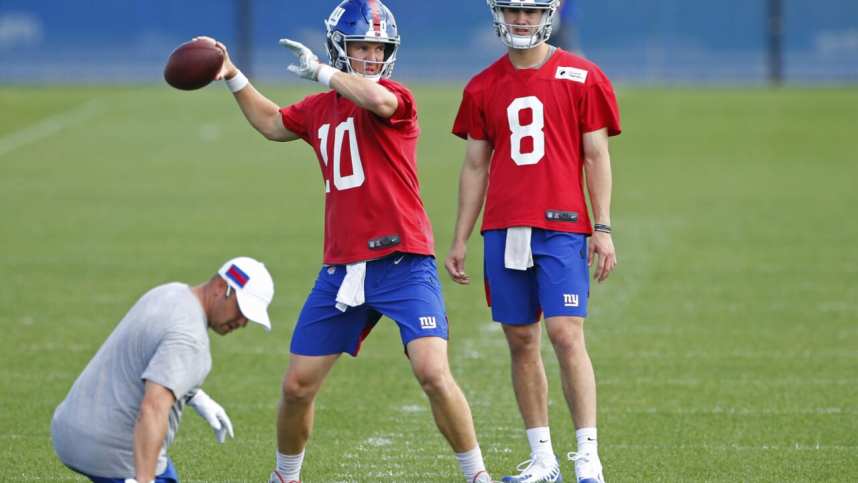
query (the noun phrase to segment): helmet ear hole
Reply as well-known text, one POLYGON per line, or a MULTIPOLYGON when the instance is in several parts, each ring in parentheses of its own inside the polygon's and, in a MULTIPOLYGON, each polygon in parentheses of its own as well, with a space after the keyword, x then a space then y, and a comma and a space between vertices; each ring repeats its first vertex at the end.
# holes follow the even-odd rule
POLYGON ((391 58, 391 57, 394 53, 396 50, 396 45, 392 44, 385 44, 384 59, 385 61, 391 58))

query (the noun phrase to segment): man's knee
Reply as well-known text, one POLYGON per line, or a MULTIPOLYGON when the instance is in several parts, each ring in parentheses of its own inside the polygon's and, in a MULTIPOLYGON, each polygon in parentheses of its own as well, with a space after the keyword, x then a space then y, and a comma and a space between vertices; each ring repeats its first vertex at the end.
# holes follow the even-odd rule
POLYGON ((547 322, 547 331, 552 344, 558 353, 575 353, 581 351, 586 351, 586 347, 583 327, 585 319, 577 317, 563 317, 551 320, 547 322))
POLYGON ((319 388, 319 382, 300 374, 291 372, 287 372, 282 383, 282 395, 284 400, 289 403, 308 403, 313 400, 319 388))
POLYGON ((430 397, 441 396, 448 394, 457 386, 450 371, 446 364, 436 363, 428 363, 414 367, 414 373, 417 380, 424 392, 430 397))
POLYGON ((532 325, 520 326, 504 325, 504 330, 511 352, 514 357, 519 356, 538 355, 540 347, 540 325, 537 323, 532 325))

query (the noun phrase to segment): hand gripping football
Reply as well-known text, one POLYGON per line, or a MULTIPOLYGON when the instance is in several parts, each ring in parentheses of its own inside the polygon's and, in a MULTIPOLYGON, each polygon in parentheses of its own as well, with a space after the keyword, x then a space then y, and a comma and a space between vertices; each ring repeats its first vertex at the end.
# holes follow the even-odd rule
POLYGON ((164 72, 164 77, 167 83, 173 87, 182 90, 193 90, 201 88, 210 83, 218 74, 222 66, 224 58, 223 52, 209 41, 201 38, 184 43, 173 51, 168 60, 164 72))

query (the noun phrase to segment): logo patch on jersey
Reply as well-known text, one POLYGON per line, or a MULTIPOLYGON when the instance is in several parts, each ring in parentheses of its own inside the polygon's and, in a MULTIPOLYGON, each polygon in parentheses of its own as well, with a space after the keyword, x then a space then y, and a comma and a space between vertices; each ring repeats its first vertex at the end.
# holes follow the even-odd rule
POLYGON ((564 302, 564 307, 579 307, 579 298, 578 294, 563 294, 564 302))
POLYGON ((246 274, 240 269, 236 265, 232 265, 226 273, 227 277, 237 284, 241 288, 243 288, 249 279, 248 275, 246 274))
POLYGON ((372 250, 382 249, 393 246, 397 245, 401 242, 401 238, 397 235, 387 235, 378 238, 372 239, 368 241, 368 248, 372 250))
POLYGON ((433 329, 437 328, 437 324, 435 316, 428 316, 426 317, 419 317, 421 328, 425 330, 433 329))
POLYGON ((586 83, 587 78, 589 74, 587 70, 580 69, 572 67, 563 66, 559 66, 556 71, 555 78, 560 79, 570 80, 576 82, 582 83, 582 84, 586 83))

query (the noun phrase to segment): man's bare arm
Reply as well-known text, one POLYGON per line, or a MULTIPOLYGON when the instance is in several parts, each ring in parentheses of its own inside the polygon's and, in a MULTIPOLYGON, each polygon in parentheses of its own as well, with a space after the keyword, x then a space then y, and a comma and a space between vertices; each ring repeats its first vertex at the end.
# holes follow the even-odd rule
POLYGON ((173 393, 165 387, 150 381, 146 381, 144 396, 142 400, 134 430, 134 455, 136 478, 137 482, 148 482, 154 479, 158 459, 167 434, 169 413, 175 401, 173 393))
POLYGON ((466 253, 466 244, 471 234, 484 203, 488 181, 488 173, 492 152, 492 148, 488 141, 469 138, 467 143, 465 160, 460 174, 459 187, 459 199, 457 217, 451 249, 445 261, 445 267, 455 282, 462 284, 467 284, 471 281, 464 268, 466 253))

